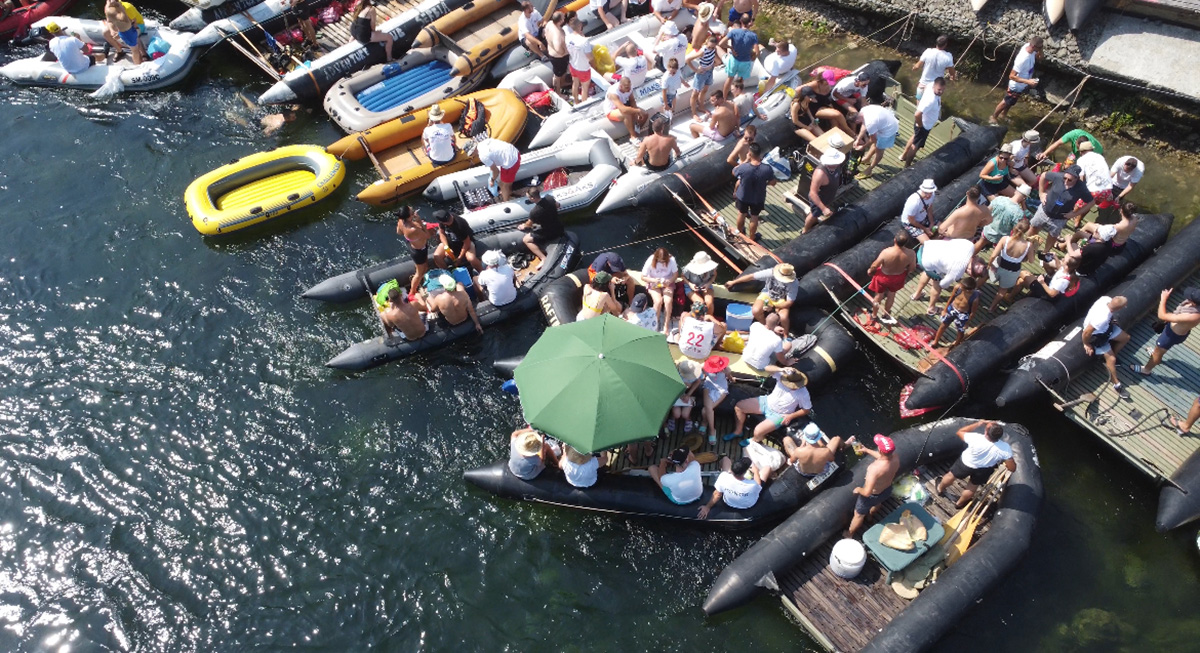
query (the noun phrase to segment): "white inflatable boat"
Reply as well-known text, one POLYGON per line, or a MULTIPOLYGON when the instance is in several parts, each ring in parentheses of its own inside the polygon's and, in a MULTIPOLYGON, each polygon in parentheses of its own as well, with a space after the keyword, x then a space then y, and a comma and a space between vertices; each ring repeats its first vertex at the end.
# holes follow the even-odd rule
MULTIPOLYGON (((462 214, 473 229, 498 228, 518 224, 526 220, 533 205, 528 199, 516 196, 535 181, 544 180, 547 175, 561 167, 568 170, 568 184, 545 192, 558 200, 561 214, 586 207, 600 198, 622 171, 621 156, 616 144, 606 134, 597 137, 522 153, 513 200, 484 205, 462 214)), ((439 177, 424 192, 425 198, 432 201, 461 201, 468 207, 476 204, 475 198, 492 196, 488 189, 491 173, 485 165, 439 177)))
MULTIPOLYGON (((98 63, 83 71, 73 74, 67 72, 58 61, 47 61, 40 56, 13 61, 0 68, 0 75, 19 85, 79 88, 85 90, 95 90, 103 87, 111 74, 118 74, 125 91, 152 91, 170 86, 182 80, 192 68, 199 54, 189 44, 191 35, 161 26, 155 21, 147 20, 143 45, 158 38, 170 47, 160 58, 147 60, 136 66, 128 54, 115 63, 110 56, 108 63, 98 63)), ((32 27, 39 28, 55 21, 65 33, 78 35, 84 43, 99 49, 105 45, 103 22, 62 16, 50 16, 35 22, 32 27)))
MULTIPOLYGON (((193 47, 199 47, 213 45, 229 35, 244 31, 282 15, 284 11, 291 8, 291 0, 265 0, 236 13, 214 19, 213 14, 223 14, 228 9, 234 8, 235 4, 227 4, 204 11, 193 8, 171 21, 171 28, 197 32, 192 38, 193 47)), ((241 0, 244 4, 250 4, 245 0, 241 0)))

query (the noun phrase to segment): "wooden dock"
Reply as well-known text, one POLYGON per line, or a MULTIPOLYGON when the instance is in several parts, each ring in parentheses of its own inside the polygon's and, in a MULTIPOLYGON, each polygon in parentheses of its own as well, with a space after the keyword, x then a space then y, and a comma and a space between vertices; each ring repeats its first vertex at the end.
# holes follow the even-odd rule
MULTIPOLYGON (((743 238, 726 239, 724 232, 712 218, 712 212, 716 211, 730 228, 736 227, 738 211, 735 205, 733 179, 725 186, 708 190, 695 189, 701 197, 698 204, 693 203, 695 198, 679 197, 686 205, 687 218, 705 230, 708 236, 741 261, 752 264, 770 251, 788 243, 800 235, 804 224, 804 215, 796 210, 786 197, 792 193, 806 203, 811 173, 806 171, 799 174, 796 181, 784 182, 768 187, 766 204, 758 229, 761 238, 756 245, 743 238)), ((908 139, 912 136, 915 105, 907 96, 896 96, 895 111, 901 127, 894 147, 887 150, 874 175, 867 180, 856 180, 850 188, 839 195, 838 205, 854 202, 882 184, 904 168, 900 158, 908 139)), ((931 132, 925 147, 918 152, 917 159, 922 158, 958 136, 962 131, 952 118, 944 118, 931 132)))
MULTIPOLYGON (((1159 334, 1151 327, 1155 317, 1152 313, 1130 328, 1131 339, 1118 354, 1118 375, 1130 395, 1130 400, 1121 400, 1112 389, 1106 369, 1098 360, 1061 391, 1051 391, 1057 406, 1070 402, 1089 392, 1096 395, 1096 399, 1060 409, 1067 418, 1096 435, 1140 470, 1159 482, 1169 479, 1183 462, 1200 447, 1200 434, 1182 436, 1165 421, 1168 416, 1185 417, 1200 391, 1200 337, 1194 336, 1170 349, 1150 376, 1142 376, 1128 369, 1131 364, 1146 364, 1159 334)), ((1200 271, 1178 287, 1200 287, 1200 271)), ((1167 305, 1172 312, 1181 299, 1177 291, 1167 305)))
MULTIPOLYGON (((869 555, 863 571, 855 579, 842 579, 829 569, 830 553, 838 538, 834 537, 818 548, 799 565, 778 577, 782 602, 819 644, 828 650, 843 652, 860 650, 885 626, 911 602, 896 594, 885 581, 887 574, 869 555)), ((930 494, 930 501, 923 507, 942 524, 958 511, 951 499, 934 494, 931 488, 953 463, 953 459, 916 470, 922 484, 930 494)), ((877 516, 884 517, 901 505, 901 499, 895 497, 882 504, 877 516)), ((957 499, 965 483, 959 479, 947 490, 948 495, 957 499)), ((868 519, 866 529, 877 519, 868 519)))
MULTIPOLYGON (((228 42, 277 82, 301 61, 292 60, 289 69, 281 72, 268 58, 271 52, 264 42, 259 29, 251 29, 238 38, 229 38, 228 42)), ((307 59, 314 60, 353 40, 349 30, 353 21, 351 12, 347 10, 337 22, 319 26, 316 31, 317 39, 316 46, 308 54, 307 59)), ((381 0, 377 6, 377 25, 381 25, 386 21, 418 6, 420 0, 381 0)), ((288 21, 288 30, 298 26, 295 18, 291 17, 288 21)), ((286 52, 288 47, 280 45, 286 52)))

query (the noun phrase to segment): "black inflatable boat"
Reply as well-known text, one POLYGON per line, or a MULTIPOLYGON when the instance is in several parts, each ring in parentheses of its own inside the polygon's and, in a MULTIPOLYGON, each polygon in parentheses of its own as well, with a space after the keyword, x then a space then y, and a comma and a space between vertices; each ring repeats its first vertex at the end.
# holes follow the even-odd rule
POLYGON ((912 392, 905 404, 908 409, 915 410, 950 406, 973 390, 977 382, 997 373, 1001 366, 1027 351, 1049 332, 1062 326, 1071 318, 1085 313, 1090 306, 1104 291, 1126 275, 1166 240, 1173 218, 1170 214, 1142 215, 1133 234, 1121 251, 1109 257, 1091 276, 1081 277, 1075 293, 1049 300, 1026 296, 1018 300, 1002 315, 981 326, 974 335, 953 349, 914 383, 912 392))
MULTIPOLYGON (((999 506, 987 532, 957 561, 884 626, 864 650, 918 652, 929 648, 958 623, 959 619, 1011 570, 1029 547, 1043 495, 1042 478, 1029 433, 1019 424, 1005 424, 1005 439, 1012 447, 1017 466, 1000 499, 999 506)), ((849 524, 856 498, 851 489, 862 485, 870 458, 857 463, 850 474, 836 479, 820 494, 725 568, 714 583, 702 608, 712 616, 746 604, 766 589, 779 588, 777 577, 801 563, 827 541, 841 533, 849 524)), ((893 433, 902 470, 949 459, 959 455, 965 446, 955 433, 973 420, 953 418, 893 433)))
MULTIPOLYGON (((425 336, 415 341, 379 336, 353 345, 325 364, 335 369, 362 370, 394 360, 441 347, 455 340, 475 333, 474 322, 468 320, 448 328, 431 323, 425 336)), ((568 231, 565 236, 545 247, 547 259, 540 270, 529 275, 520 286, 516 300, 499 308, 483 299, 474 306, 480 321, 485 328, 534 309, 537 302, 536 293, 540 288, 558 278, 577 264, 579 256, 578 237, 568 231)), ((305 291, 301 297, 331 302, 345 302, 370 298, 382 284, 397 279, 402 289, 406 288, 416 266, 411 260, 398 259, 330 278, 305 291)), ((529 253, 522 240, 526 232, 515 230, 507 230, 488 234, 476 234, 473 239, 479 252, 496 249, 508 254, 529 253)))

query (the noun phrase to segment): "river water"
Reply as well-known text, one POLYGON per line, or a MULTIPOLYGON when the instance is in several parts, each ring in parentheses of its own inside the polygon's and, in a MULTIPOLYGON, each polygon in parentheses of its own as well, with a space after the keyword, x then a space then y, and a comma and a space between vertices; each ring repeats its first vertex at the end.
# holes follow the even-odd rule
MULTIPOLYGON (((347 344, 373 334, 365 307, 323 308, 297 299, 300 290, 326 276, 396 255, 392 220, 349 199, 374 173, 355 163, 341 192, 287 225, 219 241, 205 241, 193 231, 180 198, 194 177, 234 158, 287 143, 329 143, 339 134, 317 115, 263 139, 237 94, 257 95, 266 85, 259 72, 220 49, 201 63, 184 88, 96 103, 80 94, 0 86, 0 122, 7 127, 0 176, 5 235, 0 245, 0 567, 0 651, 206 651, 239 649, 400 650, 701 650, 814 648, 775 599, 766 599, 719 619, 705 620, 698 608, 713 577, 761 533, 730 536, 599 517, 498 500, 463 484, 460 471, 500 458, 520 407, 488 373, 491 359, 525 351, 543 326, 535 314, 439 353, 354 376, 331 372, 322 363, 347 344)), ((1193 650, 1200 626, 1191 609, 1199 598, 1193 528, 1162 537, 1153 532, 1154 492, 1150 484, 1050 409, 1003 415, 1033 425, 1049 493, 1033 548, 1024 564, 942 643, 941 649, 1028 650, 1193 650)), ((900 427, 894 399, 905 379, 869 351, 815 399, 823 426, 832 432, 868 434, 900 427)), ((574 221, 587 252, 677 231, 674 216, 627 215, 574 221)), ((676 252, 691 252, 698 243, 672 235, 676 252)), ((651 248, 641 243, 620 250, 636 260, 651 248)))

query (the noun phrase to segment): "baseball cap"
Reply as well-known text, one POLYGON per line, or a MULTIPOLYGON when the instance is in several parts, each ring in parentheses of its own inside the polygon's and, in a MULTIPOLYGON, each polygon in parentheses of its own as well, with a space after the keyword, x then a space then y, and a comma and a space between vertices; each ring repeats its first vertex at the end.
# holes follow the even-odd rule
POLYGON ((895 446, 894 442, 890 437, 880 434, 876 434, 874 437, 874 442, 881 453, 889 454, 895 451, 895 446))
POLYGON ((437 222, 445 224, 451 222, 453 218, 453 214, 448 211, 444 210, 437 210, 431 215, 437 222))

